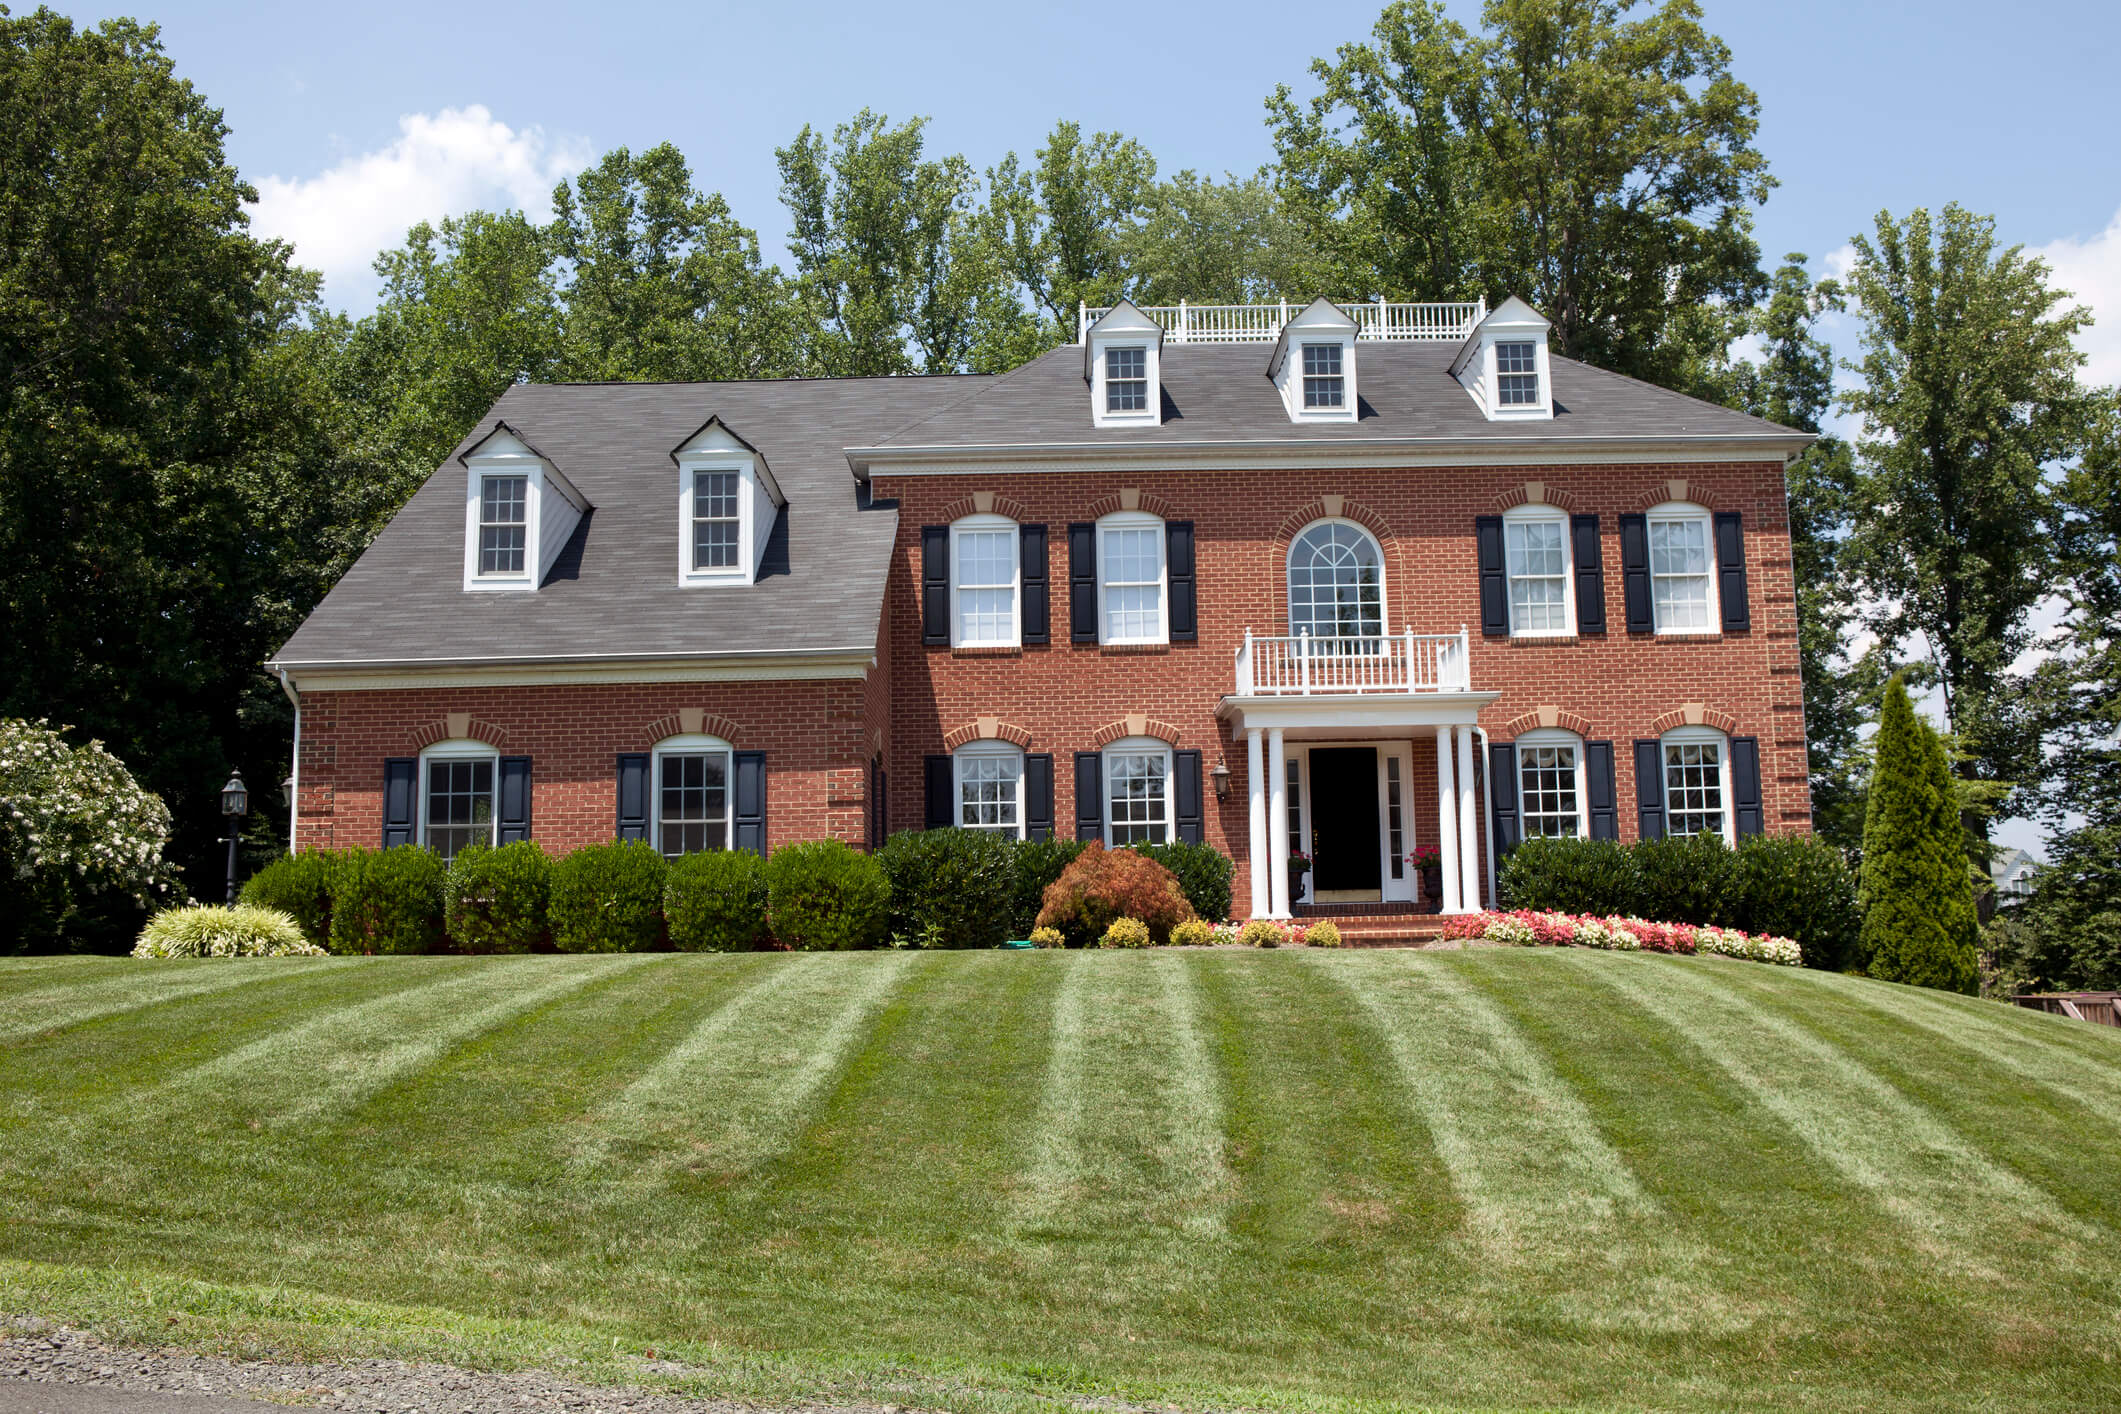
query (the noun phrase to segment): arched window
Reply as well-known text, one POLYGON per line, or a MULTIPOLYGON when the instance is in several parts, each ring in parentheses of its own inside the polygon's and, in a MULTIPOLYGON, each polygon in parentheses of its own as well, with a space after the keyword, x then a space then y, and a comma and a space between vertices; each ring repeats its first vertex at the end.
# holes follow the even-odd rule
POLYGON ((461 739, 434 744, 421 753, 421 841, 447 860, 470 844, 495 844, 497 749, 482 741, 461 739))
POLYGON ((1381 551, 1376 540, 1359 526, 1343 521, 1321 521, 1307 528, 1293 542, 1288 555, 1289 633, 1333 638, 1380 637, 1384 633, 1385 610, 1381 551))
POLYGON ((1684 502, 1665 502, 1647 512, 1646 523, 1655 631, 1660 632, 1714 632, 1719 624, 1716 583, 1714 539, 1709 512, 1701 506, 1684 502))
POLYGON ((1114 847, 1137 843, 1166 843, 1173 839, 1171 795, 1172 754, 1170 746, 1159 738, 1139 737, 1122 739, 1103 749, 1106 790, 1106 844, 1114 847))
POLYGON ((954 523, 951 530, 952 643, 956 646, 1016 646, 1019 642, 1019 525, 1006 517, 988 514, 969 516, 954 523))
POLYGON ((1567 517, 1558 507, 1537 503, 1517 506, 1504 514, 1505 557, 1511 633, 1517 636, 1565 635, 1575 633, 1574 592, 1567 517))
POLYGON ((654 749, 654 837, 660 852, 671 859, 697 851, 730 849, 730 744, 716 737, 691 733, 663 739, 654 749))
POLYGON ((1660 740, 1667 836, 1685 836, 1701 833, 1719 833, 1727 844, 1735 845, 1730 782, 1730 755, 1726 736, 1712 728, 1689 726, 1668 731, 1660 740))
POLYGON ((955 817, 952 823, 963 828, 984 830, 1020 839, 1024 836, 1023 753, 1014 743, 1000 740, 981 740, 961 746, 953 755, 955 817))
POLYGON ((1575 733, 1553 727, 1527 732, 1515 740, 1520 815, 1524 837, 1582 838, 1588 834, 1587 797, 1583 743, 1575 733))
POLYGON ((1168 642, 1166 611, 1165 524, 1159 517, 1145 512, 1119 512, 1101 519, 1096 526, 1100 605, 1100 641, 1107 644, 1158 644, 1168 642))

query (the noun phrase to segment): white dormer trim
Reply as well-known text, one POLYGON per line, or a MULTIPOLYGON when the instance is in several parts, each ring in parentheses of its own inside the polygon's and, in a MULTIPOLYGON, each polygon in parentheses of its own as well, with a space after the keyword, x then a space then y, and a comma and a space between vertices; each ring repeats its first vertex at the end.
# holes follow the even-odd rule
POLYGON ((1453 360, 1452 372, 1490 421, 1552 420, 1553 414, 1551 372, 1548 342, 1551 322, 1516 296, 1509 297, 1474 329, 1453 360), (1497 351, 1499 345, 1531 344, 1538 397, 1533 403, 1504 403, 1497 351))
POLYGON ((462 588, 475 592, 507 591, 534 592, 542 583, 590 505, 558 468, 504 421, 458 458, 466 471, 465 532, 462 588), (482 491, 485 477, 522 477, 525 481, 524 567, 519 573, 480 573, 482 491))
POLYGON ((678 582, 681 586, 750 585, 757 581, 766 545, 785 500, 762 454, 732 430, 716 415, 670 452, 678 473, 678 506, 677 545, 678 582), (699 567, 695 553, 695 490, 699 473, 727 472, 737 476, 739 520, 735 565, 699 567))
POLYGON ((1090 391, 1094 427, 1157 426, 1161 421, 1160 351, 1165 331, 1160 324, 1123 299, 1085 331, 1085 379, 1090 391), (1146 382, 1145 406, 1137 411, 1108 409, 1107 353, 1113 349, 1142 349, 1146 382))
POLYGON ((1358 395, 1356 345, 1359 325, 1329 300, 1320 297, 1288 321, 1278 338, 1267 369, 1293 423, 1352 423, 1358 419, 1358 395), (1338 350, 1342 396, 1339 405, 1313 406, 1306 404, 1306 348, 1338 350))

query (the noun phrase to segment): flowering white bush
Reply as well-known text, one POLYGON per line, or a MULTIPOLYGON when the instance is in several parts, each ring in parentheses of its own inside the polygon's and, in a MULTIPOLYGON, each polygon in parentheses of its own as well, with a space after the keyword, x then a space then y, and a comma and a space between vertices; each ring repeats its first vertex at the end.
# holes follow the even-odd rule
POLYGON ((1575 919, 1572 940, 1576 945, 1608 950, 1627 951, 1640 950, 1640 938, 1626 926, 1626 920, 1615 917, 1603 918, 1586 916, 1575 919))
MULTIPOLYGON (((114 891, 126 894, 143 907, 176 897, 177 870, 161 857, 172 823, 161 798, 140 788, 123 764, 96 742, 76 748, 46 722, 0 719, 0 867, 8 876, 0 886, 22 901, 15 907, 42 912, 53 926, 60 925, 86 895, 114 891)), ((14 927, 27 927, 27 920, 17 917, 14 927)))
POLYGON ((324 956, 325 950, 307 942, 293 916, 276 909, 240 904, 233 906, 196 906, 168 909, 156 915, 142 931, 132 956, 146 958, 278 956, 324 956))
POLYGON ((1514 915, 1495 915, 1481 936, 1490 941, 1514 946, 1533 946, 1537 940, 1530 920, 1514 915))

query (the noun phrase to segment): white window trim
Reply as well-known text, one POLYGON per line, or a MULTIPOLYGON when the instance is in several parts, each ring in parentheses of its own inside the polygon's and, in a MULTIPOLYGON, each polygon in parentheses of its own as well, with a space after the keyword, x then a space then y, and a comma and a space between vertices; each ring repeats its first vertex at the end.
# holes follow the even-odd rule
POLYGON ((1158 737, 1129 737, 1110 743, 1101 750, 1099 763, 1101 788, 1105 798, 1103 829, 1103 841, 1107 848, 1119 847, 1114 839, 1113 798, 1111 786, 1111 758, 1119 754, 1161 755, 1164 765, 1165 792, 1163 806, 1164 844, 1176 841, 1174 755, 1171 745, 1158 737))
POLYGON ((1017 820, 1012 835, 1019 840, 1026 838, 1027 818, 1025 790, 1024 753, 1015 743, 991 738, 967 743, 952 753, 952 823, 954 827, 979 830, 983 833, 1008 833, 1007 829, 964 825, 963 820, 963 788, 965 781, 964 765, 968 760, 997 758, 1013 760, 1017 766, 1015 801, 1017 820))
POLYGON ((1099 640, 1101 644, 1124 645, 1163 645, 1169 642, 1168 546, 1165 537, 1165 521, 1150 512, 1114 512, 1096 523, 1096 554, 1099 640), (1116 637, 1107 635, 1107 593, 1108 583, 1105 537, 1107 530, 1146 530, 1154 530, 1158 568, 1158 633, 1147 636, 1116 637))
POLYGON ((1504 558, 1506 606, 1510 616, 1510 636, 1525 638, 1552 638, 1577 636, 1578 626, 1572 535, 1569 515, 1558 507, 1544 503, 1533 503, 1512 508, 1504 514, 1504 558), (1511 589, 1509 569, 1509 531, 1511 526, 1530 523, 1550 523, 1559 526, 1562 551, 1563 625, 1554 629, 1521 628, 1515 620, 1515 599, 1511 589))
POLYGON ((1304 525, 1291 539, 1289 548, 1284 558, 1284 606, 1288 632, 1293 637, 1298 631, 1294 619, 1293 558, 1296 550, 1313 530, 1327 526, 1342 526, 1354 531, 1366 539, 1377 552, 1380 636, 1390 636, 1389 586, 1386 561, 1378 538, 1360 523, 1343 518, 1324 517, 1304 525))
POLYGON ((1358 396, 1356 340, 1352 334, 1323 333, 1309 335, 1298 333, 1286 357, 1290 368, 1286 401, 1292 420, 1300 423, 1333 422, 1352 422, 1358 419, 1358 396), (1336 407, 1308 407, 1304 402, 1303 348, 1337 346, 1341 351, 1343 403, 1336 407))
POLYGON ((1540 728, 1525 733, 1513 741, 1515 774, 1512 785, 1517 794, 1519 833, 1524 838, 1532 837, 1525 824, 1528 818, 1523 792, 1523 751, 1532 748, 1568 746, 1574 750, 1578 838, 1589 838, 1589 821, 1585 741, 1577 734, 1564 728, 1540 728))
POLYGON ((1715 744, 1719 746, 1719 788, 1723 820, 1721 834, 1725 845, 1736 848, 1735 808, 1732 790, 1730 738, 1715 728, 1703 726, 1681 726, 1666 732, 1659 739, 1659 795, 1667 837, 1671 835, 1671 795, 1665 773, 1665 748, 1670 745, 1699 744, 1715 744))
POLYGON ((665 755, 691 755, 719 752, 725 757, 724 852, 734 848, 734 806, 735 784, 733 745, 720 738, 704 734, 681 734, 660 740, 652 749, 649 789, 650 842, 658 853, 662 853, 662 763, 665 755))
POLYGON ((492 764, 492 802, 489 817, 487 845, 494 846, 498 837, 499 756, 499 749, 482 741, 467 738, 443 741, 423 749, 418 757, 416 787, 418 798, 419 843, 431 849, 429 812, 430 798, 428 768, 430 761, 441 762, 486 760, 492 764))
POLYGON ((757 519, 754 506, 759 498, 755 458, 717 448, 679 454, 679 513, 678 580, 681 586, 748 584, 755 582, 757 519), (740 519, 737 564, 733 567, 696 568, 694 564, 694 501, 697 472, 735 472, 739 475, 738 506, 740 519))
POLYGON ((1644 552, 1648 562, 1646 569, 1650 583, 1650 596, 1655 634, 1698 635, 1720 633, 1722 624, 1720 604, 1717 548, 1713 516, 1707 508, 1692 502, 1663 502, 1644 514, 1644 552), (1707 596, 1706 601, 1706 624, 1698 626, 1669 626, 1663 623, 1657 609, 1656 580, 1652 547, 1652 528, 1658 521, 1696 520, 1702 525, 1706 556, 1707 596))
POLYGON ((1160 339, 1129 331, 1094 340, 1092 368, 1092 406, 1094 427, 1154 425, 1161 423, 1160 339), (1146 406, 1139 410, 1116 411, 1108 409, 1108 383, 1106 355, 1109 351, 1136 348, 1143 350, 1146 385, 1146 406))
POLYGON ((527 452, 497 451, 467 457, 466 534, 463 587, 469 591, 534 592, 541 581, 544 568, 541 559, 546 474, 543 460, 527 452), (480 573, 479 556, 483 481, 488 476, 521 477, 525 480, 524 569, 518 573, 480 573))
POLYGON ((950 592, 951 642, 953 647, 1020 647, 1022 632, 1022 549, 1019 523, 1009 518, 995 514, 975 514, 953 522, 950 528, 950 592), (962 617, 960 610, 961 575, 965 557, 960 553, 959 538, 964 532, 990 532, 1004 530, 1010 533, 1012 574, 1011 625, 1007 637, 992 639, 967 639, 962 636, 962 617))
POLYGON ((1487 341, 1481 353, 1487 414, 1491 420, 1552 419, 1551 369, 1545 331, 1516 330, 1496 330, 1487 341), (1501 391, 1498 346, 1503 343, 1528 343, 1532 344, 1539 397, 1533 404, 1506 404, 1501 401, 1501 391))

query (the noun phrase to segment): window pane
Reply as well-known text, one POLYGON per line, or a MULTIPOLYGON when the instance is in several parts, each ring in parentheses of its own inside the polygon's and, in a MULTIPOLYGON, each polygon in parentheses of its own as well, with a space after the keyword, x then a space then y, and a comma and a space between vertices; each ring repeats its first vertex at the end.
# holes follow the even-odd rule
POLYGON ((1501 405, 1536 405, 1539 401, 1534 345, 1528 342, 1498 343, 1496 347, 1498 379, 1498 400, 1501 405))
POLYGON ((1019 756, 977 754, 960 757, 957 762, 959 807, 958 822, 961 827, 990 830, 1015 836, 1021 834, 1019 805, 1022 762, 1019 756))
POLYGON ((1668 629, 1710 629, 1709 610, 1709 556, 1706 522, 1698 517, 1649 521, 1649 545, 1656 627, 1668 629))
POLYGON ((1107 411, 1141 411, 1147 409, 1146 350, 1141 348, 1127 348, 1106 350, 1107 411))
POLYGON ((1161 843, 1168 839, 1166 803, 1166 756, 1160 752, 1120 752, 1107 754, 1108 792, 1108 815, 1111 825, 1111 838, 1114 845, 1142 842, 1161 843))
POLYGON ((702 471, 695 473, 693 506, 694 568, 699 570, 737 568, 740 560, 739 545, 741 521, 741 479, 738 473, 727 471, 702 471))
POLYGON ((671 752, 658 755, 658 848, 667 856, 674 858, 686 853, 727 848, 728 756, 721 752, 671 752))
POLYGON ((482 477, 480 507, 479 574, 519 574, 524 572, 527 522, 527 477, 482 477))
POLYGON ((1015 584, 1018 533, 1012 529, 958 531, 955 541, 958 582, 958 641, 965 643, 1013 643, 1016 637, 1015 584))
POLYGON ((1518 752, 1523 829, 1526 837, 1575 837, 1580 830, 1576 748, 1566 745, 1520 747, 1518 752))
POLYGON ((1721 788, 1721 743, 1700 743, 1666 744, 1664 753, 1668 835, 1679 836, 1700 833, 1724 833, 1724 815, 1721 788))
POLYGON ((1104 581, 1105 641, 1160 638, 1162 634, 1162 558, 1163 532, 1160 526, 1131 528, 1106 528, 1102 533, 1101 547, 1104 581))
POLYGON ((1383 631, 1380 557, 1374 541, 1349 525, 1320 525, 1303 534, 1291 552, 1289 573, 1290 633, 1310 632, 1313 636, 1380 636, 1383 631))
POLYGON ((1387 826, 1391 876, 1395 881, 1403 878, 1406 864, 1400 759, 1395 755, 1388 755, 1385 760, 1387 771, 1387 826))
POLYGON ((1525 521, 1506 524, 1506 570, 1508 576, 1513 628, 1520 632, 1546 632, 1567 630, 1565 607, 1565 556, 1562 525, 1557 521, 1525 521))
POLYGON ((427 766, 426 843, 446 860, 470 843, 492 844, 494 815, 494 762, 490 759, 431 760, 427 766))
POLYGON ((1303 386, 1305 407, 1339 407, 1344 405, 1344 387, 1341 346, 1337 344, 1325 345, 1305 345, 1302 350, 1303 386))

